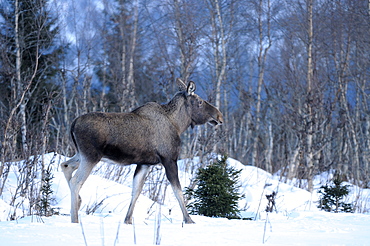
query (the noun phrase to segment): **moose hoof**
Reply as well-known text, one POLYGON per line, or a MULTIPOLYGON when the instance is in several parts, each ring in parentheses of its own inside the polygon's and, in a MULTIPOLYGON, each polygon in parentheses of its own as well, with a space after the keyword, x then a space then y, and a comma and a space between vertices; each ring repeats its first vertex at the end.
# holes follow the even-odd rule
POLYGON ((77 216, 77 218, 71 217, 71 223, 79 223, 79 220, 77 216))
POLYGON ((195 224, 195 222, 190 218, 184 220, 185 224, 195 224))
POLYGON ((125 218, 124 223, 130 225, 132 224, 132 218, 125 218))

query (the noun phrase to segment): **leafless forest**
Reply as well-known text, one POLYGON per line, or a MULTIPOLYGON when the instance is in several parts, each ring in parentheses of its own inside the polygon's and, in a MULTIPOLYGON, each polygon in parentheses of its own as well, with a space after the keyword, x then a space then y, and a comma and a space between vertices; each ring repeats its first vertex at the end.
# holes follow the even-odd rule
POLYGON ((370 0, 115 0, 0 0, 0 197, 12 166, 11 161, 26 159, 25 163, 17 167, 24 175, 18 193, 33 194, 31 184, 37 173, 47 168, 48 163, 37 164, 31 157, 54 151, 67 156, 75 154, 69 136, 69 126, 75 117, 84 113, 94 111, 126 112, 148 101, 167 102, 177 90, 175 81, 178 77, 184 80, 193 80, 198 84, 197 93, 218 107, 224 114, 225 124, 215 130, 209 125, 188 130, 183 136, 182 158, 197 156, 205 157, 212 152, 229 155, 247 165, 253 165, 273 173, 278 173, 284 181, 297 180, 297 185, 309 190, 313 188, 312 178, 321 171, 336 170, 345 178, 363 187, 369 186, 370 136, 370 0))

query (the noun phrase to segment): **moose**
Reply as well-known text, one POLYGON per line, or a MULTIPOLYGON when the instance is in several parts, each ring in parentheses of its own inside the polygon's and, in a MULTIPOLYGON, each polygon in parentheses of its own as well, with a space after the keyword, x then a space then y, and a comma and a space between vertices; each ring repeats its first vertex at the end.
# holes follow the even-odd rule
POLYGON ((160 105, 154 102, 149 102, 128 113, 118 113, 96 112, 85 114, 76 118, 71 125, 70 133, 77 152, 72 158, 60 165, 69 185, 71 196, 71 223, 78 223, 78 213, 81 203, 79 192, 95 165, 101 160, 107 160, 122 165, 136 164, 133 181, 131 201, 124 222, 131 225, 135 204, 142 190, 149 167, 160 163, 164 166, 166 176, 170 183, 182 211, 184 222, 188 224, 194 223, 187 212, 178 175, 177 161, 179 156, 181 140, 180 135, 190 126, 201 125, 207 123, 218 125, 223 123, 223 115, 218 109, 194 93, 196 86, 192 80, 187 85, 180 79, 176 79, 180 90, 167 104, 160 105))

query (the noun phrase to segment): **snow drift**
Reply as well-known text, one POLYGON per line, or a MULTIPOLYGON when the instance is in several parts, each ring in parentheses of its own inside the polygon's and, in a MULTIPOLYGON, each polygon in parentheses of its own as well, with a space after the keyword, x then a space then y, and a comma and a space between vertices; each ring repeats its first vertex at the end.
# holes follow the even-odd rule
MULTIPOLYGON (((102 162, 95 173, 89 177, 80 192, 83 202, 80 210, 81 224, 71 224, 69 216, 70 202, 69 189, 64 177, 58 166, 60 162, 64 161, 66 157, 49 154, 44 156, 45 164, 53 158, 53 175, 54 207, 59 209, 60 214, 51 217, 27 216, 27 201, 23 201, 24 206, 17 206, 17 221, 7 221, 10 213, 14 213, 14 208, 8 204, 17 183, 18 170, 14 169, 6 184, 6 191, 0 199, 0 245, 135 245, 151 245, 157 243, 164 245, 223 245, 227 244, 242 245, 367 245, 369 240, 368 231, 370 230, 369 213, 337 214, 319 211, 316 206, 318 197, 316 192, 311 193, 279 181, 277 177, 255 167, 242 165, 239 161, 228 158, 229 165, 241 170, 241 192, 246 195, 240 202, 243 217, 253 220, 229 220, 221 218, 210 218, 192 215, 195 225, 183 225, 181 211, 171 189, 163 189, 162 205, 154 202, 144 195, 140 195, 134 214, 134 225, 124 225, 123 220, 130 202, 131 184, 134 166, 126 167, 125 178, 118 183, 104 178, 107 166, 102 162), (276 204, 276 212, 266 213, 267 200, 264 195, 277 191, 276 204)), ((369 190, 351 186, 351 195, 348 199, 355 202, 366 212, 370 206, 369 190)), ((189 161, 197 164, 198 158, 191 160, 182 160, 178 162, 180 178, 183 188, 189 185, 196 170, 189 170, 189 161)), ((152 186, 155 178, 165 187, 167 186, 162 175, 156 175, 145 185, 147 190, 152 186)), ((323 178, 318 176, 315 187, 319 188, 323 178)), ((159 174, 165 171, 158 168, 159 174)))

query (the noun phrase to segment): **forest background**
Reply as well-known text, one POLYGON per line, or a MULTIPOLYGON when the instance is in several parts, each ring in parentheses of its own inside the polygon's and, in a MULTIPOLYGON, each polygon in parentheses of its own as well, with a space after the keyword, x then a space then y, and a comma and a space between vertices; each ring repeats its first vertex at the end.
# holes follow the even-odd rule
MULTIPOLYGON (((208 125, 190 129, 184 134, 181 158, 196 156, 205 158, 212 152, 229 155, 247 165, 252 165, 280 175, 282 181, 294 181, 297 186, 312 191, 314 174, 335 169, 344 179, 365 188, 369 187, 370 131, 369 91, 370 85, 370 0, 364 0, 116 0, 0 0, 0 194, 16 160, 28 160, 17 167, 21 171, 20 184, 16 192, 26 196, 37 197, 33 183, 34 178, 48 168, 48 163, 37 164, 36 157, 52 151, 70 157, 75 153, 69 135, 69 127, 74 118, 84 113, 95 111, 126 112, 148 101, 167 102, 177 90, 175 80, 179 77, 186 81, 193 80, 197 83, 197 93, 218 107, 224 114, 225 124, 215 130, 208 125)), ((122 171, 119 166, 112 176, 122 171)))

